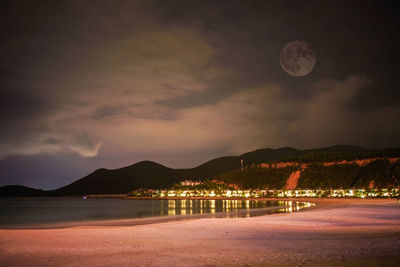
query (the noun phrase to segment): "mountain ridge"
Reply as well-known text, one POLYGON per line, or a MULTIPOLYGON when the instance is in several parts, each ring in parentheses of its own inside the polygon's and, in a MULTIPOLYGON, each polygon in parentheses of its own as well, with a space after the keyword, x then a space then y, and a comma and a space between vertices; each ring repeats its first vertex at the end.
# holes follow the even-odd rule
MULTIPOLYGON (((276 149, 269 148, 259 149, 244 153, 238 156, 223 156, 208 161, 193 168, 188 168, 174 169, 152 161, 146 160, 142 161, 123 167, 115 169, 111 169, 100 168, 81 178, 69 184, 57 189, 49 191, 41 191, 37 195, 58 196, 73 196, 91 194, 108 194, 127 193, 133 189, 144 188, 167 188, 184 179, 194 179, 203 180, 209 178, 213 178, 224 173, 240 169, 242 158, 245 166, 257 165, 272 161, 282 161, 309 160, 318 157, 326 157, 339 158, 359 156, 365 156, 365 153, 387 153, 386 150, 370 150, 355 146, 341 145, 302 150, 289 147, 284 147, 276 149)), ((390 149, 397 153, 400 149, 390 149)))

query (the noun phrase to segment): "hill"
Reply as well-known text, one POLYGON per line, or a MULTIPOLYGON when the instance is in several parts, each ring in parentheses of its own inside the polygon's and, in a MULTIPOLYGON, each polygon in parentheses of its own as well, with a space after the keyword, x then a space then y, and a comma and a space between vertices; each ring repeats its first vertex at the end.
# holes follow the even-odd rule
POLYGON ((331 158, 343 157, 343 155, 351 155, 356 154, 360 156, 364 153, 370 151, 360 147, 343 145, 338 145, 324 148, 301 150, 288 147, 273 149, 268 148, 251 151, 238 156, 229 156, 217 158, 191 169, 181 169, 177 170, 177 173, 182 175, 182 177, 195 178, 203 179, 204 178, 211 177, 234 170, 240 169, 242 158, 245 166, 250 166, 273 161, 285 161, 300 160, 324 155, 324 157, 333 157, 331 158))
MULTIPOLYGON (((231 172, 240 169, 242 158, 246 167, 256 166, 262 163, 279 161, 318 162, 329 160, 345 160, 363 158, 379 155, 381 156, 390 155, 400 155, 400 149, 382 150, 367 150, 359 147, 339 145, 330 147, 304 150, 300 150, 288 147, 276 149, 260 149, 237 156, 229 156, 217 158, 209 161, 196 167, 188 169, 172 169, 154 162, 148 161, 144 161, 125 167, 113 170, 103 169, 99 169, 84 177, 70 184, 58 189, 51 191, 41 191, 44 195, 53 196, 74 196, 90 194, 120 194, 127 193, 132 190, 142 188, 168 188, 174 184, 184 179, 195 179, 203 180, 231 172)), ((261 170, 262 173, 269 173, 266 175, 272 177, 276 185, 281 186, 285 184, 282 177, 286 177, 292 170, 283 171, 261 170)), ((0 192, 0 196, 11 195, 16 195, 21 196, 25 191, 27 195, 36 194, 28 190, 23 190, 17 191, 11 188, 7 188, 0 192)), ((256 186, 258 182, 250 179, 244 184, 252 187, 256 186)), ((254 171, 256 177, 260 171, 254 171)))
POLYGON ((151 161, 143 161, 132 165, 114 170, 99 169, 88 175, 64 187, 58 189, 51 192, 54 195, 75 195, 98 194, 126 193, 133 189, 142 188, 163 188, 167 186, 170 186, 181 179, 176 176, 176 171, 172 169, 151 161))

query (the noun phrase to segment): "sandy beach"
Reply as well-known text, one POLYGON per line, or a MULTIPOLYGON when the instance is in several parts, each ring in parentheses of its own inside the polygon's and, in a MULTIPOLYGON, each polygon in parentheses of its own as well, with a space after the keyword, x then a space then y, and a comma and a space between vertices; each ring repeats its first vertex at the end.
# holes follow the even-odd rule
POLYGON ((308 200, 317 203, 317 207, 301 212, 269 215, 247 218, 209 218, 130 226, 84 226, 59 229, 14 230, 0 230, 0 266, 400 266, 400 204, 398 200, 363 200, 359 199, 323 200, 308 200))

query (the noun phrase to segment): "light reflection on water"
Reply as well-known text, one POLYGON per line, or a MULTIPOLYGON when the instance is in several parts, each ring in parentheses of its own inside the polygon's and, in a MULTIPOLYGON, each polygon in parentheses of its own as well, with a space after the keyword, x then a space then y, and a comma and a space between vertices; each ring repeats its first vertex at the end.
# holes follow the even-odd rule
POLYGON ((273 201, 251 200, 183 200, 161 200, 161 210, 167 207, 169 216, 202 214, 218 214, 218 217, 234 218, 243 217, 247 217, 272 213, 281 213, 285 212, 287 213, 300 211, 301 209, 310 207, 312 204, 307 202, 287 201, 273 201))
POLYGON ((228 218, 248 217, 283 212, 295 212, 312 205, 310 203, 291 201, 236 200, 188 200, 184 199, 170 200, 105 199, 93 198, 84 199, 74 198, 16 198, 14 199, 0 199, 0 227, 15 228, 26 226, 31 226, 61 224, 72 222, 82 222, 111 220, 148 218, 164 216, 178 218, 185 217, 195 218, 199 217, 228 218))

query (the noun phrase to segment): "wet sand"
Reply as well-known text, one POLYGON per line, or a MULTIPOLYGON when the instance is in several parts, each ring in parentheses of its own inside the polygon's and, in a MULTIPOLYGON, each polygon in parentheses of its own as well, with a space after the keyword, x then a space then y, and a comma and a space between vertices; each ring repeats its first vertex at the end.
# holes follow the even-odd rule
POLYGON ((400 266, 400 204, 396 200, 328 199, 318 200, 308 199, 317 203, 317 208, 312 208, 306 211, 286 214, 276 214, 247 218, 215 219, 209 218, 130 226, 85 226, 57 229, 17 230, 0 230, 0 262, 2 266, 301 266, 400 266))

